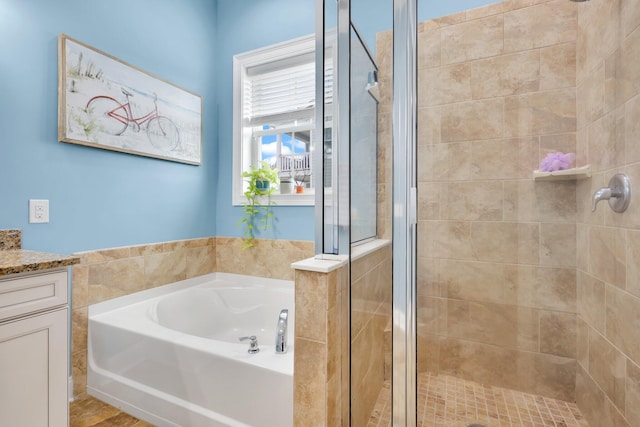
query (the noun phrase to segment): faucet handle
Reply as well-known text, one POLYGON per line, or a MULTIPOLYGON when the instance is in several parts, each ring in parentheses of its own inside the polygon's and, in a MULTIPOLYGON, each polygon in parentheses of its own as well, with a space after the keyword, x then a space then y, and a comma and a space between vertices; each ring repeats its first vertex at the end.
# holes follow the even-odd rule
POLYGON ((250 342, 250 347, 247 351, 249 352, 247 353, 253 354, 258 353, 260 350, 258 346, 257 336, 253 335, 249 336, 239 337, 239 341, 244 341, 249 340, 250 342))
POLYGON ((601 188, 594 193, 592 201, 592 212, 596 211, 597 203, 602 200, 608 200, 611 208, 616 212, 620 213, 625 211, 629 205, 630 201, 631 191, 629 178, 625 174, 617 173, 610 180, 607 187, 601 188))

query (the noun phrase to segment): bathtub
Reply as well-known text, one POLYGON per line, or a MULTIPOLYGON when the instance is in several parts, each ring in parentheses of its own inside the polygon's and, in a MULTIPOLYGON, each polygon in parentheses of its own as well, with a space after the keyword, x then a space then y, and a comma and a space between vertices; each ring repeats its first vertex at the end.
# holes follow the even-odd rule
POLYGON ((103 302, 89 306, 87 377, 87 390, 89 394, 157 426, 207 427, 232 426, 276 427, 293 425, 293 359, 294 297, 293 282, 222 273, 214 273, 103 302), (278 316, 282 308, 289 309, 288 334, 288 351, 284 354, 275 354, 275 339, 278 316), (257 335, 260 353, 248 354, 249 342, 239 342, 238 337, 257 335))

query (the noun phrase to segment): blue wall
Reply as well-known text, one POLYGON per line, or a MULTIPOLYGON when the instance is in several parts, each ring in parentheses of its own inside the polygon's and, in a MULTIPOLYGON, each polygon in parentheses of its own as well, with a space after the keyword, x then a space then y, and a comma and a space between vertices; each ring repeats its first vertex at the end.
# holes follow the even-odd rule
POLYGON ((216 217, 215 189, 217 181, 216 104, 215 100, 216 62, 216 19, 215 0, 111 0, 107 2, 79 0, 0 0, 0 177, 0 228, 22 228, 23 246, 28 249, 68 253, 76 251, 215 235, 216 217), (203 166, 193 166, 57 142, 57 36, 63 33, 203 96, 203 166), (28 224, 28 202, 30 198, 50 199, 51 222, 47 224, 28 224))
MULTIPOLYGON (((0 0, 0 202, 0 228, 22 228, 24 248, 65 253, 110 247, 209 236, 241 236, 241 229, 236 226, 242 209, 231 205, 232 134, 232 57, 236 54, 315 32, 315 0, 112 0, 108 2, 77 0, 0 0), (57 36, 64 33, 203 96, 203 165, 198 167, 57 142, 57 36), (50 199, 51 219, 50 224, 28 224, 28 198, 50 199)), ((261 237, 313 240, 313 207, 274 207, 278 220, 275 228, 261 237)), ((443 2, 420 0, 420 21, 491 3, 486 0, 443 2)), ((357 11, 360 29, 369 34, 372 28, 387 28, 390 15, 375 6, 357 11)))
MULTIPOLYGON (((242 214, 242 207, 232 206, 232 187, 233 131, 232 127, 233 83, 233 55, 273 44, 294 38, 315 33, 315 0, 219 0, 217 10, 218 19, 217 78, 217 94, 219 117, 219 182, 217 193, 217 236, 242 236, 242 230, 236 225, 242 214)), ((274 227, 258 237, 306 240, 314 240, 314 208, 310 206, 275 206, 274 211, 277 221, 274 227)))

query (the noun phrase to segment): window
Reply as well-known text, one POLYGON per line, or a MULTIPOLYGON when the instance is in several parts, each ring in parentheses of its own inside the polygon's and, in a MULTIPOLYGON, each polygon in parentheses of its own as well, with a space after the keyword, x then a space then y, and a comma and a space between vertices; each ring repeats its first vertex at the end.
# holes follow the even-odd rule
POLYGON ((291 186, 279 186, 272 197, 278 205, 312 205, 314 201, 314 184, 312 176, 312 158, 311 141, 314 129, 315 81, 315 36, 308 36, 234 56, 234 143, 233 204, 244 204, 243 192, 246 185, 241 176, 242 172, 264 160, 278 169, 281 182, 289 180, 304 187, 302 195, 287 191, 291 186))

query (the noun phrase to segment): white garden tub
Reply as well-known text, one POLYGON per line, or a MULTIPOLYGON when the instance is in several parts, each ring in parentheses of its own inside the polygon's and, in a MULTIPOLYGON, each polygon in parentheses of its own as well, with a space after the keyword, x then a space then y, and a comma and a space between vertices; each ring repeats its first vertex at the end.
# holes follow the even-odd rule
POLYGON ((293 282, 222 273, 215 273, 103 302, 89 307, 87 393, 158 426, 207 427, 230 426, 279 427, 293 425, 293 363, 294 295, 293 282), (288 336, 288 353, 275 354, 276 327, 280 309, 289 309, 288 336), (248 354, 249 342, 238 342, 238 337, 256 334, 261 352, 248 354))

